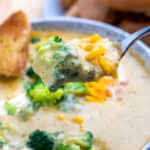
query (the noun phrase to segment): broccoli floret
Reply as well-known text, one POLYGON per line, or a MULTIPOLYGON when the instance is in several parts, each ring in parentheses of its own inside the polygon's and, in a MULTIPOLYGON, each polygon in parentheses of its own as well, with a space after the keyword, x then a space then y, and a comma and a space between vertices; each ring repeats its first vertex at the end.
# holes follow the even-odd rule
POLYGON ((52 36, 54 37, 50 37, 48 40, 48 41, 51 45, 51 47, 52 49, 59 48, 63 47, 64 44, 62 40, 59 36, 52 36))
POLYGON ((71 136, 69 135, 65 136, 63 140, 57 145, 56 150, 96 150, 93 145, 93 137, 92 133, 88 131, 81 135, 71 136))
POLYGON ((80 147, 80 146, 74 144, 70 145, 66 145, 61 143, 61 144, 58 145, 56 149, 57 150, 81 150, 80 147))
POLYGON ((71 135, 73 136, 64 134, 64 132, 59 132, 51 134, 47 133, 46 131, 36 130, 29 135, 29 138, 26 144, 27 144, 28 147, 34 150, 53 150, 51 149, 60 150, 97 150, 97 149, 93 143, 93 136, 91 132, 85 132, 84 134, 80 135, 75 135, 77 136, 71 135))
POLYGON ((65 94, 66 93, 70 93, 78 95, 86 94, 87 90, 86 85, 85 87, 84 83, 80 82, 69 82, 71 83, 66 83, 64 87, 65 94))
POLYGON ((35 80, 40 80, 40 78, 34 71, 32 67, 29 67, 26 72, 26 75, 31 78, 35 80))
POLYGON ((27 69, 26 73, 27 77, 30 77, 28 78, 24 80, 23 79, 23 84, 25 89, 27 92, 30 91, 31 87, 35 81, 36 83, 37 81, 42 82, 40 78, 34 71, 32 67, 31 66, 27 69))
POLYGON ((33 45, 34 44, 38 42, 40 42, 40 38, 32 37, 30 41, 33 45))
POLYGON ((63 89, 59 88, 61 89, 58 89, 54 92, 50 92, 50 91, 44 83, 40 80, 37 81, 31 85, 31 86, 27 91, 27 95, 29 96, 31 100, 34 104, 47 105, 52 103, 56 103, 54 102, 61 100, 62 96, 63 98, 64 93, 63 89))
POLYGON ((64 49, 56 50, 53 55, 54 62, 53 71, 54 76, 56 80, 64 82, 67 80, 69 80, 73 78, 74 79, 78 77, 81 67, 80 63, 78 59, 78 57, 73 54, 71 49, 70 48, 66 46, 64 49))
POLYGON ((81 147, 81 149, 85 150, 89 150, 92 146, 93 142, 93 136, 91 132, 88 131, 86 132, 82 135, 77 136, 67 137, 68 138, 64 139, 64 143, 68 145, 69 143, 69 145, 72 144, 70 145, 74 144, 77 145, 81 147))
POLYGON ((61 99, 64 95, 64 90, 60 88, 58 89, 54 92, 53 93, 53 97, 57 100, 61 100, 61 99))
POLYGON ((33 103, 35 102, 42 103, 47 103, 51 101, 52 99, 51 94, 48 88, 40 81, 37 81, 31 85, 31 87, 27 92, 27 94, 30 98, 33 103))
POLYGON ((55 103, 56 101, 61 99, 64 94, 64 90, 60 88, 55 91, 56 92, 51 92, 48 88, 43 82, 37 74, 33 71, 32 67, 29 67, 29 68, 26 73, 26 75, 32 79, 33 79, 32 83, 30 80, 24 80, 24 87, 27 93, 27 95, 30 99, 32 102, 35 109, 39 108, 42 105, 46 105, 51 103, 55 103))
POLYGON ((26 144, 27 144, 28 147, 34 150, 52 150, 54 146, 54 142, 55 144, 53 137, 52 138, 51 134, 47 133, 46 131, 36 130, 32 132, 29 136, 29 138, 26 144))
POLYGON ((44 41, 38 43, 36 47, 36 49, 40 55, 41 54, 44 53, 51 49, 55 49, 62 48, 64 45, 63 41, 62 40, 62 39, 57 36, 53 36, 44 41))

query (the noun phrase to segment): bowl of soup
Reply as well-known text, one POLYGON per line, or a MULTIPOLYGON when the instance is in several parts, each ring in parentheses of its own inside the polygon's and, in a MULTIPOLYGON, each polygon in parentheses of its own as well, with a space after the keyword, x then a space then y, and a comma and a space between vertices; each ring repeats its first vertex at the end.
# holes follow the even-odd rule
MULTIPOLYGON (((35 57, 35 51, 40 49, 40 53, 44 53, 47 49, 56 50, 60 49, 52 45, 61 42, 66 43, 69 48, 79 47, 87 52, 85 58, 91 63, 96 66, 103 65, 106 72, 110 70, 109 62, 105 61, 101 62, 99 59, 100 54, 103 57, 105 50, 115 51, 120 50, 119 43, 130 34, 108 24, 83 19, 59 17, 61 18, 43 19, 39 19, 32 22, 32 26, 30 48, 30 55, 26 70, 21 79, 10 81, 0 80, 0 88, 2 89, 0 103, 0 149, 5 150, 50 150, 54 149, 59 150, 140 150, 149 139, 150 135, 150 122, 148 118, 150 117, 150 91, 150 52, 148 47, 141 42, 137 42, 121 61, 117 70, 117 75, 112 75, 103 76, 94 81, 78 82, 70 82, 66 83, 55 91, 49 91, 49 90, 34 71, 32 67, 32 62, 35 57), (46 43, 52 41, 50 47, 46 43)), ((43 59, 50 62, 44 54, 43 59)), ((114 57, 113 54, 108 57, 114 57)))

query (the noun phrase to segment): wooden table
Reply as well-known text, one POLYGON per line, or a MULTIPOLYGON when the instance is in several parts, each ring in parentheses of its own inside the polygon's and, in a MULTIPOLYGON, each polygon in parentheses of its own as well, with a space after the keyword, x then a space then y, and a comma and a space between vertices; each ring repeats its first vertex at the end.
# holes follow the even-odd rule
POLYGON ((31 19, 41 17, 43 16, 44 4, 44 0, 0 0, 0 23, 4 20, 12 13, 18 10, 22 10, 26 13, 30 20, 31 19))

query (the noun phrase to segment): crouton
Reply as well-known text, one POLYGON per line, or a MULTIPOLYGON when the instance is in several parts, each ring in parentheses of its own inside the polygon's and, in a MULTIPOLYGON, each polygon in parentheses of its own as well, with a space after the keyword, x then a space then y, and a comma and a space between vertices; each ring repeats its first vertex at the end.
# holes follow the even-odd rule
POLYGON ((28 54, 28 46, 30 38, 30 25, 24 13, 20 11, 18 11, 10 16, 1 26, 0 24, 0 76, 11 77, 19 77, 24 71, 26 65, 28 54))

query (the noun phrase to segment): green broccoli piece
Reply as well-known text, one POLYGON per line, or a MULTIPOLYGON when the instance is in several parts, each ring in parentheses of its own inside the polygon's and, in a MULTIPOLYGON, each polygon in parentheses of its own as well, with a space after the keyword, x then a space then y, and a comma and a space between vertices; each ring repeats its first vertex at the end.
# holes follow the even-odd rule
POLYGON ((58 145, 56 149, 57 150, 81 150, 80 146, 74 144, 70 145, 66 145, 61 143, 61 144, 58 145))
POLYGON ((50 37, 48 40, 48 41, 51 45, 52 49, 55 48, 61 48, 64 44, 62 40, 59 36, 52 36, 54 37, 50 37))
POLYGON ((63 97, 64 93, 63 89, 58 89, 54 92, 50 92, 50 91, 44 83, 40 80, 37 81, 31 85, 31 87, 27 90, 27 94, 30 98, 32 102, 37 104, 46 105, 53 103, 54 103, 59 100, 63 97))
POLYGON ((41 39, 39 38, 33 37, 32 36, 30 41, 33 45, 34 44, 38 42, 40 42, 41 39))
POLYGON ((66 83, 64 87, 65 94, 66 93, 70 93, 78 95, 86 94, 87 93, 87 89, 85 85, 83 84, 85 83, 79 82, 69 82, 71 83, 66 83))
POLYGON ((40 77, 36 74, 31 66, 27 69, 26 74, 27 76, 35 80, 40 80, 40 77))
POLYGON ((60 100, 64 95, 64 90, 60 88, 58 89, 54 92, 53 91, 53 96, 56 100, 60 100))
POLYGON ((53 54, 54 65, 53 66, 53 73, 56 80, 56 81, 60 81, 65 82, 65 81, 73 78, 73 79, 77 79, 78 76, 80 72, 81 66, 78 60, 78 57, 74 56, 74 54, 73 54, 71 49, 70 48, 66 46, 66 47, 63 48, 65 49, 60 49, 55 51, 53 54))
POLYGON ((62 42, 62 39, 58 36, 54 36, 53 39, 56 43, 57 41, 57 43, 62 42))
POLYGON ((45 103, 47 103, 51 101, 52 99, 51 94, 48 88, 40 81, 37 81, 31 85, 31 87, 27 92, 27 94, 30 98, 32 102, 45 103))
POLYGON ((26 145, 30 148, 34 150, 52 150, 54 146, 55 143, 53 137, 52 138, 51 134, 47 133, 46 131, 36 130, 34 131, 30 134, 27 142, 26 145))
POLYGON ((1 149, 4 145, 6 141, 5 140, 3 136, 0 136, 0 147, 1 149))
POLYGON ((10 115, 15 115, 17 110, 17 109, 16 105, 6 102, 5 104, 5 108, 9 116, 10 115))
POLYGON ((53 36, 44 41, 38 43, 36 47, 36 49, 40 55, 41 54, 44 53, 51 49, 56 49, 61 48, 65 45, 64 44, 61 38, 57 36, 53 36))
POLYGON ((73 144, 77 145, 81 147, 81 149, 85 150, 89 150, 92 146, 93 142, 93 136, 91 132, 88 131, 86 132, 82 135, 77 136, 67 137, 65 138, 63 143, 69 145, 67 144, 71 145, 70 144, 72 145, 73 144))
POLYGON ((27 92, 30 91, 31 87, 32 87, 33 83, 39 81, 40 82, 41 81, 42 82, 39 76, 34 72, 32 67, 31 66, 27 69, 26 74, 30 79, 33 79, 31 80, 25 80, 27 79, 23 80, 23 84, 25 89, 27 92))

